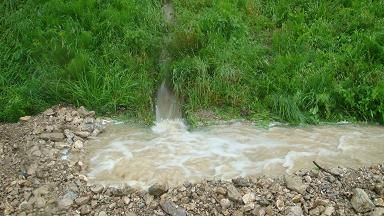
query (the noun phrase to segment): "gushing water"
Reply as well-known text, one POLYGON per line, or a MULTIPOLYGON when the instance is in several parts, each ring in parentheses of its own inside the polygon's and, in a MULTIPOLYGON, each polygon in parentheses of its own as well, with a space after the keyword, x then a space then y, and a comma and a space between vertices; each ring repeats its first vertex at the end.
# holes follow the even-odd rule
POLYGON ((355 167, 367 164, 382 162, 384 151, 384 127, 343 125, 299 128, 282 127, 260 128, 250 124, 238 122, 237 123, 216 125, 192 131, 188 131, 181 118, 181 113, 175 96, 163 83, 158 92, 156 109, 157 123, 151 128, 142 128, 122 124, 110 125, 99 138, 91 142, 88 146, 90 165, 88 176, 91 182, 95 183, 114 184, 126 183, 132 186, 145 188, 156 182, 178 185, 186 181, 197 181, 204 178, 214 178, 229 179, 237 176, 268 175, 277 175, 291 172, 301 168, 313 168, 312 160, 315 160, 325 165, 336 166, 355 167))

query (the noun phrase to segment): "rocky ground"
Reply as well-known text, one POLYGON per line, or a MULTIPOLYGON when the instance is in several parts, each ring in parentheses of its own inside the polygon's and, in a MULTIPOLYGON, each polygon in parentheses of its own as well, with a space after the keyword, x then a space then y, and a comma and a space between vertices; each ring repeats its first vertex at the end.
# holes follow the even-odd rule
POLYGON ((296 172, 295 175, 288 175, 275 178, 260 177, 238 178, 231 181, 203 180, 198 183, 187 183, 175 188, 169 188, 164 185, 154 185, 146 191, 139 191, 124 185, 117 187, 111 187, 100 185, 90 185, 85 174, 87 169, 86 161, 82 161, 88 140, 93 138, 102 132, 103 121, 95 118, 95 113, 87 111, 83 107, 77 108, 56 106, 37 116, 21 118, 18 124, 0 124, 0 215, 94 215, 98 216, 111 215, 234 215, 373 215, 384 215, 384 164, 374 165, 356 170, 343 168, 304 170, 296 172), (72 160, 65 160, 68 153, 72 156, 72 160))

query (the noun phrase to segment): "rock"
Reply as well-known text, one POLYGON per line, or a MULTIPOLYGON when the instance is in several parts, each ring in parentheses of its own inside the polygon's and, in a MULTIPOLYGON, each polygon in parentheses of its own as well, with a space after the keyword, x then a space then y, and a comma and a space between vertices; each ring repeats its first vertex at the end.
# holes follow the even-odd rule
POLYGON ((225 188, 221 187, 218 187, 215 189, 216 193, 223 195, 226 195, 227 194, 227 190, 225 188))
POLYGON ((246 187, 250 185, 250 183, 248 179, 247 178, 239 177, 238 178, 232 179, 233 184, 238 187, 246 187))
POLYGON ((317 207, 310 210, 309 213, 311 215, 319 215, 324 212, 325 208, 324 206, 317 206, 317 207))
POLYGON ((115 202, 111 203, 108 207, 108 208, 113 209, 116 207, 116 203, 115 202))
POLYGON ((221 199, 220 202, 221 207, 225 210, 226 209, 228 209, 231 205, 231 201, 228 199, 221 199))
POLYGON ((255 208, 255 204, 253 203, 249 203, 247 204, 243 207, 245 212, 247 212, 251 211, 255 208))
POLYGON ((95 185, 91 187, 91 191, 97 194, 102 192, 104 188, 104 187, 105 186, 101 185, 97 184, 99 185, 95 185))
POLYGON ((281 211, 283 210, 285 205, 284 206, 284 201, 280 199, 279 198, 276 202, 276 206, 280 212, 281 211))
POLYGON ((45 115, 50 116, 55 114, 55 111, 54 113, 53 109, 50 108, 45 111, 44 112, 45 115))
POLYGON ((91 136, 98 136, 101 132, 101 130, 100 130, 96 128, 97 129, 95 129, 92 131, 91 136))
POLYGON ((36 197, 35 202, 35 206, 38 208, 43 208, 45 205, 46 204, 46 200, 44 198, 40 197, 36 197))
POLYGON ((73 200, 69 198, 63 198, 65 199, 61 199, 58 203, 58 205, 60 209, 66 209, 71 208, 69 207, 73 204, 73 200))
POLYGON ((374 205, 377 206, 384 207, 384 199, 382 198, 377 198, 375 199, 374 200, 374 205))
POLYGON ((233 212, 232 216, 243 216, 244 215, 242 210, 237 210, 233 212))
POLYGON ((301 201, 302 195, 300 194, 295 195, 292 199, 292 202, 297 203, 299 203, 301 201))
POLYGON ((41 139, 54 141, 57 142, 65 140, 63 139, 65 138, 63 133, 59 133, 55 132, 57 133, 42 133, 40 136, 41 139))
POLYGON ((383 216, 384 214, 384 208, 375 208, 374 211, 369 215, 372 216, 383 216))
POLYGON ((151 196, 152 195, 156 197, 159 197, 160 196, 168 191, 168 186, 166 185, 164 185, 156 183, 156 184, 153 185, 149 187, 148 192, 151 196))
POLYGON ((79 150, 83 149, 84 146, 82 141, 80 140, 78 140, 74 142, 74 148, 79 150))
POLYGON ((289 216, 300 216, 304 215, 301 207, 299 206, 292 206, 288 208, 287 209, 286 215, 289 216))
POLYGON ((27 170, 27 174, 30 175, 35 175, 36 171, 38 167, 38 165, 33 163, 34 164, 31 164, 27 170))
POLYGON ((19 205, 19 209, 22 211, 25 211, 31 209, 32 207, 32 206, 29 202, 25 201, 24 201, 19 205))
POLYGON ((80 214, 83 215, 89 214, 91 211, 92 210, 90 206, 88 205, 85 205, 81 206, 80 210, 80 214))
POLYGON ((377 193, 379 195, 384 196, 384 183, 378 183, 380 184, 376 184, 374 188, 375 193, 377 193))
POLYGON ((90 201, 90 197, 88 196, 84 196, 86 197, 80 197, 76 199, 75 198, 75 203, 80 206, 81 205, 83 205, 89 202, 90 201))
POLYGON ((183 208, 177 206, 176 204, 169 200, 161 200, 160 203, 160 205, 163 210, 163 211, 172 216, 186 216, 187 214, 186 210, 183 208))
POLYGON ((303 195, 304 195, 308 186, 308 185, 302 183, 302 182, 301 178, 297 176, 285 175, 284 177, 285 183, 288 189, 295 191, 303 195))
POLYGON ((242 203, 242 199, 241 195, 238 191, 233 185, 229 185, 228 187, 227 185, 227 195, 229 199, 230 200, 236 202, 242 203))
POLYGON ((98 213, 98 216, 108 216, 106 212, 104 211, 102 211, 98 213))
POLYGON ((84 131, 78 131, 74 133, 76 134, 76 135, 82 138, 86 138, 90 136, 92 134, 90 132, 84 131))
POLYGON ((126 196, 123 197, 123 201, 127 206, 130 202, 130 198, 126 196))
POLYGON ((321 216, 330 216, 335 212, 335 208, 332 206, 327 206, 321 216))
POLYGON ((355 188, 353 191, 353 195, 351 201, 352 207, 357 211, 355 212, 364 213, 373 210, 375 206, 369 198, 365 191, 364 190, 359 188, 355 188))
POLYGON ((242 199, 244 204, 248 204, 254 202, 256 200, 256 196, 255 193, 248 193, 246 194, 242 197, 242 199))
POLYGON ((318 199, 317 198, 314 202, 313 206, 314 208, 318 206, 327 206, 327 205, 329 202, 329 200, 318 199))
POLYGON ((30 120, 31 118, 31 116, 22 116, 24 117, 20 117, 19 120, 22 122, 26 122, 30 120))

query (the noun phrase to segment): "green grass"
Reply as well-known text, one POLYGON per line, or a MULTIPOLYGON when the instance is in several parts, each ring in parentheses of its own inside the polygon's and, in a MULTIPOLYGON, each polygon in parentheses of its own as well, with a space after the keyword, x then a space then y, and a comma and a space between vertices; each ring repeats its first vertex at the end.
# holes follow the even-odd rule
POLYGON ((130 116, 149 122, 153 119, 153 96, 162 79, 167 78, 183 103, 183 109, 189 119, 194 119, 193 115, 201 110, 214 110, 222 116, 234 118, 240 117, 252 120, 266 118, 294 123, 317 123, 321 121, 355 120, 360 121, 384 122, 384 2, 373 0, 338 0, 334 1, 296 0, 236 0, 218 1, 198 0, 194 1, 174 0, 176 18, 174 26, 167 26, 161 19, 161 1, 150 0, 136 1, 112 0, 107 1, 85 0, 13 1, 7 0, 0 4, 0 31, 0 121, 14 121, 23 115, 36 113, 56 103, 68 103, 85 106, 102 114, 125 112, 130 116), (158 64, 162 47, 166 47, 172 58, 163 65, 158 64), (169 36, 170 41, 164 44, 164 38, 169 36))

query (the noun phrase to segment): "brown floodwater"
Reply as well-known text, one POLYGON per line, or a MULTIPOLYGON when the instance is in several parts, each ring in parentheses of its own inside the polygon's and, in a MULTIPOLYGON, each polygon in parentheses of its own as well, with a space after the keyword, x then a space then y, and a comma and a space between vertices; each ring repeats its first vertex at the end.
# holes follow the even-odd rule
POLYGON ((238 122, 212 126, 189 131, 184 123, 180 120, 172 119, 159 120, 153 128, 144 128, 123 124, 116 124, 108 126, 104 133, 87 145, 87 153, 90 166, 89 167, 88 177, 91 183, 114 184, 126 183, 131 186, 145 188, 156 182, 178 185, 186 181, 194 182, 206 178, 230 179, 239 176, 254 176, 261 175, 274 176, 292 172, 302 168, 313 168, 313 159, 327 166, 334 166, 355 167, 383 162, 384 156, 384 127, 373 126, 337 125, 302 127, 280 127, 260 128, 251 124, 238 122))

